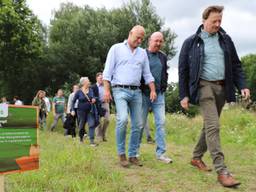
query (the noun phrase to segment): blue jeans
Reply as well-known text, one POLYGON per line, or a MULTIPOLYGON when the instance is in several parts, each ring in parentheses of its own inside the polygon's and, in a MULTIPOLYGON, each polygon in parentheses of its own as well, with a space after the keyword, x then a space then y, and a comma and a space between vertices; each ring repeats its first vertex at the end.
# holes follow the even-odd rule
MULTIPOLYGON (((142 112, 143 123, 143 127, 144 127, 147 121, 147 119, 149 108, 151 108, 153 112, 154 116, 154 120, 156 129, 155 137, 156 145, 156 152, 157 158, 166 152, 165 133, 165 95, 162 93, 158 93, 157 95, 157 99, 153 102, 151 102, 149 96, 142 94, 142 108, 143 114, 142 112)), ((141 143, 142 133, 143 135, 143 130, 141 130, 140 141, 141 143)))
POLYGON ((134 90, 123 88, 113 88, 113 94, 116 107, 116 134, 117 150, 119 155, 125 154, 126 131, 127 127, 128 119, 128 114, 130 111, 131 125, 131 129, 129 145, 128 152, 128 156, 131 157, 136 157, 138 147, 139 143, 140 133, 142 129, 142 120, 141 116, 142 112, 142 97, 141 90, 139 89, 134 90))
POLYGON ((84 111, 82 111, 78 110, 77 113, 79 125, 79 133, 80 141, 83 141, 84 136, 85 132, 85 126, 86 122, 88 123, 89 131, 89 136, 90 142, 93 142, 94 141, 95 129, 96 125, 95 127, 95 119, 92 113, 87 113, 84 111))

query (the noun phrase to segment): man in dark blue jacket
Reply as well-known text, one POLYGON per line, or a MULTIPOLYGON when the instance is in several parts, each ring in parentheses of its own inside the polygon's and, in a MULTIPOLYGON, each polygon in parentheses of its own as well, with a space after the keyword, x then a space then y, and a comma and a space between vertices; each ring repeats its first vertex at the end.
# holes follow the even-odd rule
POLYGON ((110 114, 110 110, 109 103, 104 102, 104 92, 103 77, 101 72, 98 72, 96 75, 96 83, 90 87, 93 89, 94 95, 96 98, 96 105, 99 116, 99 124, 96 129, 96 131, 98 139, 100 139, 105 142, 107 141, 106 136, 106 134, 107 128, 109 124, 110 114))
POLYGON ((224 155, 221 150, 219 131, 219 119, 222 108, 226 102, 235 102, 235 87, 241 91, 242 96, 246 99, 250 97, 250 91, 246 88, 245 77, 241 67, 241 63, 239 59, 234 45, 231 39, 221 27, 220 27, 222 19, 223 6, 210 6, 204 10, 202 15, 203 23, 198 29, 196 33, 185 40, 182 47, 179 58, 179 86, 181 105, 184 109, 189 109, 189 103, 195 104, 199 104, 204 120, 204 125, 198 142, 194 150, 191 164, 201 170, 206 171, 210 170, 201 159, 208 148, 211 155, 215 169, 218 175, 218 180, 224 187, 234 187, 240 184, 239 182, 235 180, 229 172, 224 162, 224 155))

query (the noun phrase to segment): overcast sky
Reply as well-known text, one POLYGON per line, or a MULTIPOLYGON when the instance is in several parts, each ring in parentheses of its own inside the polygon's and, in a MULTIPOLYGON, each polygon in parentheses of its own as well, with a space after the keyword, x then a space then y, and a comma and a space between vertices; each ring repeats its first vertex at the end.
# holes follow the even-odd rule
MULTIPOLYGON (((222 21, 222 26, 227 33, 231 36, 235 44, 240 57, 250 53, 256 54, 256 1, 248 0, 206 0, 150 0, 155 8, 157 13, 164 20, 166 28, 167 26, 178 35, 175 42, 178 52, 176 56, 170 61, 171 65, 169 73, 169 81, 177 81, 177 68, 178 56, 180 48, 184 39, 193 34, 202 22, 201 17, 202 10, 210 5, 223 5, 225 8, 222 21)), ((130 0, 44 0, 40 1, 36 0, 27 0, 28 5, 32 10, 44 24, 49 25, 51 18, 53 18, 53 10, 57 10, 62 2, 71 2, 77 5, 82 6, 86 4, 95 8, 100 8, 104 7, 108 9, 119 7, 125 2, 130 0)))

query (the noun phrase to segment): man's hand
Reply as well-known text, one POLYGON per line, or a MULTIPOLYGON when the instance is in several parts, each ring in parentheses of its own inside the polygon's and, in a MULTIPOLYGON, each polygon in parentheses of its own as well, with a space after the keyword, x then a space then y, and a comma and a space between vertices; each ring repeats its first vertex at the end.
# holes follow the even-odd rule
POLYGON ((74 116, 75 116, 75 111, 71 111, 71 115, 74 116))
POLYGON ((110 82, 106 80, 103 80, 104 88, 104 102, 109 103, 111 103, 109 102, 113 99, 112 98, 110 90, 110 82))
POLYGON ((111 103, 109 102, 113 99, 112 98, 110 90, 105 91, 107 90, 105 90, 104 95, 104 101, 108 103, 111 103))
POLYGON ((241 90, 241 94, 244 100, 245 99, 246 100, 250 98, 250 90, 246 88, 241 90))
POLYGON ((156 92, 154 91, 150 91, 150 101, 153 102, 156 100, 157 96, 156 92))
POLYGON ((150 101, 153 102, 157 97, 155 86, 154 82, 153 81, 148 84, 148 85, 150 89, 150 101))
POLYGON ((92 102, 91 100, 92 104, 96 103, 96 99, 94 98, 92 98, 92 102))
POLYGON ((184 108, 186 110, 190 109, 189 108, 189 98, 188 97, 184 97, 180 102, 180 103, 183 109, 184 108))

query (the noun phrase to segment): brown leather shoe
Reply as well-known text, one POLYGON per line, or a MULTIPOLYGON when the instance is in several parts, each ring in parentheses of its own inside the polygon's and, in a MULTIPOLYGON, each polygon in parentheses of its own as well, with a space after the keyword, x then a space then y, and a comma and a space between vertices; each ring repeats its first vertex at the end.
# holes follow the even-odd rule
POLYGON ((208 168, 204 162, 200 159, 192 159, 191 161, 191 165, 197 168, 202 171, 206 171, 207 172, 212 171, 212 169, 208 168))
POLYGON ((240 182, 236 181, 230 173, 226 172, 222 172, 220 173, 219 173, 217 178, 220 183, 225 187, 236 187, 241 184, 240 182))
POLYGON ((141 164, 137 157, 129 157, 129 162, 134 165, 139 166, 143 166, 142 162, 141 164))
POLYGON ((119 156, 120 158, 120 165, 125 168, 128 168, 129 167, 129 163, 126 158, 125 154, 123 154, 119 156))

